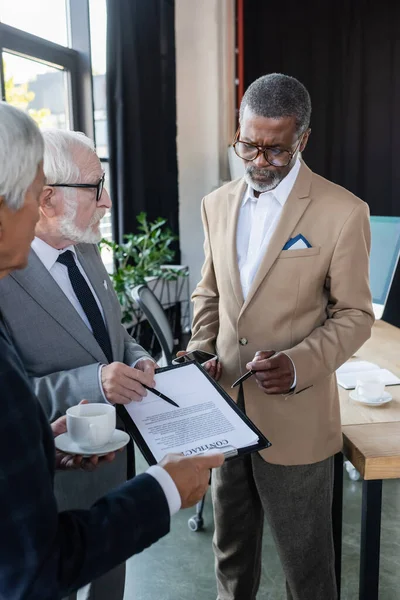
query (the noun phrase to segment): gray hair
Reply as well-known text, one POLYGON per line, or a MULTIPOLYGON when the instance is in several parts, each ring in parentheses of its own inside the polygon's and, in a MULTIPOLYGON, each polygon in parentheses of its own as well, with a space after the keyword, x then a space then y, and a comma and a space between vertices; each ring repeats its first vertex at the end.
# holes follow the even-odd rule
POLYGON ((254 115, 276 119, 287 117, 294 116, 296 120, 296 132, 303 132, 309 127, 311 114, 311 101, 309 93, 303 84, 293 77, 278 73, 274 73, 260 77, 251 84, 243 96, 240 108, 240 123, 242 123, 244 110, 247 106, 254 115))
POLYGON ((44 145, 42 136, 36 124, 27 114, 5 102, 0 102, 0 196, 3 196, 8 207, 14 210, 20 209, 23 205, 26 193, 36 176, 38 167, 43 158, 44 145))
POLYGON ((47 184, 64 183, 75 183, 79 181, 80 171, 75 161, 75 154, 76 150, 90 150, 95 153, 93 141, 84 134, 80 132, 68 131, 56 129, 50 129, 42 131, 45 145, 44 156, 44 172, 47 184))

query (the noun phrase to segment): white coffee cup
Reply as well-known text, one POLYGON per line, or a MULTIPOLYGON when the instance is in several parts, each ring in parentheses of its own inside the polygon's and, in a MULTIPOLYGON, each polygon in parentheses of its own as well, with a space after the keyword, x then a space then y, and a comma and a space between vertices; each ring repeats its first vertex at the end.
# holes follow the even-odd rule
POLYGON ((366 380, 359 379, 356 383, 356 387, 355 392, 358 399, 370 402, 379 402, 382 398, 385 388, 385 384, 379 379, 364 379, 366 380))
POLYGON ((91 403, 87 404, 82 404, 71 407, 66 411, 67 421, 67 431, 71 439, 83 449, 94 449, 103 446, 109 442, 115 430, 116 424, 116 412, 114 406, 100 403, 91 403))

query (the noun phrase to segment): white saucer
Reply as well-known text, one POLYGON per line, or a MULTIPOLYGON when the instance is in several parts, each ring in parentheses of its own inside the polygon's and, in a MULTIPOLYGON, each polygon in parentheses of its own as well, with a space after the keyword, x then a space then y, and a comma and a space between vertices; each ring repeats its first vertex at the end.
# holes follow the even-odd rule
POLYGON ((71 440, 68 433, 61 434, 55 438, 55 445, 57 449, 72 455, 79 455, 85 457, 96 455, 98 456, 102 456, 120 449, 124 447, 129 441, 130 437, 126 432, 116 429, 113 434, 111 440, 106 444, 100 447, 98 447, 92 450, 80 448, 78 444, 71 440))
POLYGON ((354 390, 350 392, 349 397, 353 400, 369 406, 380 406, 389 402, 392 400, 392 396, 386 391, 385 390, 382 396, 382 397, 376 400, 372 400, 363 399, 357 396, 355 392, 355 390, 354 390))

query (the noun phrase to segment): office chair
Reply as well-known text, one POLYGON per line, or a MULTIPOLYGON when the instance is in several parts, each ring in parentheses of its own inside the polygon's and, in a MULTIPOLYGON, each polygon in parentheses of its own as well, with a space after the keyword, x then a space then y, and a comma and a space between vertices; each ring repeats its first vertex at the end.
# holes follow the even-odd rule
POLYGON ((163 308, 157 297, 146 285, 142 284, 134 288, 131 293, 132 297, 139 307, 143 312, 149 323, 161 347, 162 356, 158 363, 160 367, 171 364, 173 357, 174 339, 172 330, 163 308))
MULTIPOLYGON (((172 352, 174 347, 174 339, 172 330, 161 304, 155 294, 144 284, 134 288, 131 293, 132 297, 144 314, 148 321, 161 347, 162 353, 162 357, 158 362, 159 366, 166 366, 172 363, 173 356, 172 352)), ((203 513, 205 498, 204 496, 201 501, 196 505, 196 514, 188 520, 188 526, 191 531, 199 531, 204 527, 203 513)))

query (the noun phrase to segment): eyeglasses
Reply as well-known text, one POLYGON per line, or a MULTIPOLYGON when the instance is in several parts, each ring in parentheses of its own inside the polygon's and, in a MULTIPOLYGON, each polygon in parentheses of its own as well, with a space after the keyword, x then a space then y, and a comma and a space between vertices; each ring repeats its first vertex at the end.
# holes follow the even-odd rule
POLYGON ((255 144, 242 141, 239 139, 240 126, 235 135, 233 146, 235 153, 241 158, 247 161, 255 161, 262 152, 265 159, 270 165, 278 167, 284 167, 289 164, 300 145, 304 135, 304 131, 300 137, 298 143, 293 151, 276 147, 269 147, 259 146, 255 144))
POLYGON ((96 202, 99 202, 104 188, 105 174, 104 172, 100 180, 97 184, 87 184, 83 183, 71 184, 62 183, 58 184, 47 184, 51 187, 60 187, 77 188, 96 189, 96 202))

